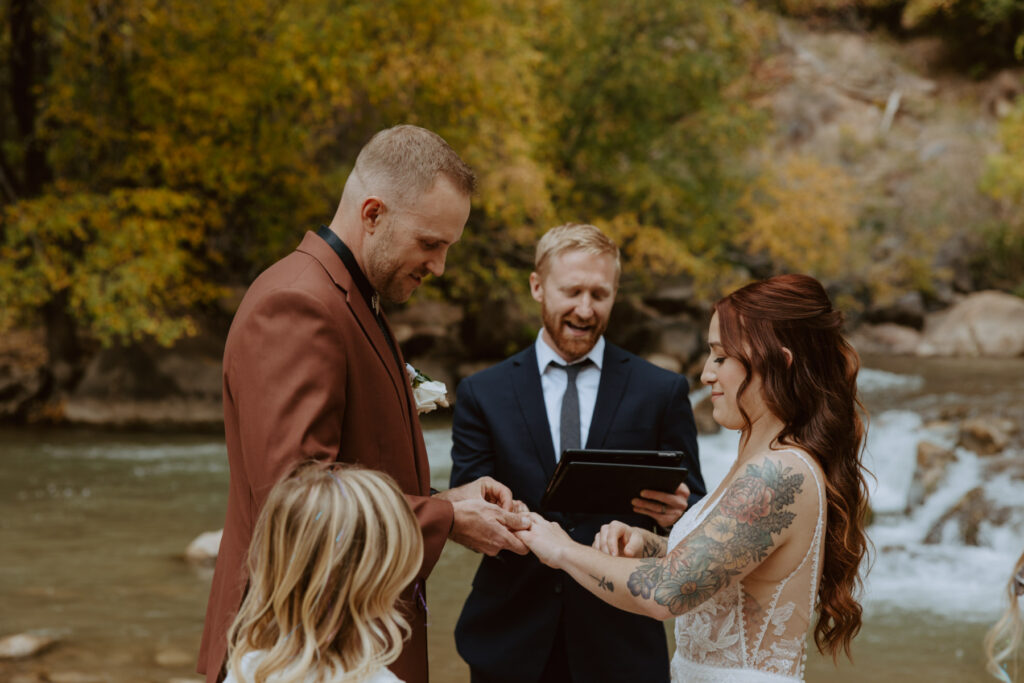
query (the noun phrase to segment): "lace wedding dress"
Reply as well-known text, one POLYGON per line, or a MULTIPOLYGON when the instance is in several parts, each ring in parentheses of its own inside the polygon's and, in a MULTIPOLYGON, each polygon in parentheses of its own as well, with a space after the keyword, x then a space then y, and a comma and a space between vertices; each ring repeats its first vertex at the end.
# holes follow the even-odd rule
MULTIPOLYGON (((721 591, 694 609, 677 617, 675 625, 676 650, 671 663, 672 683, 763 683, 803 681, 805 657, 804 642, 815 604, 820 574, 821 553, 825 519, 824 490, 819 473, 806 454, 790 449, 773 453, 792 453, 805 465, 816 485, 818 501, 818 515, 803 558, 781 581, 770 576, 771 571, 761 572, 763 565, 749 574, 745 579, 721 591)), ((691 533, 720 501, 717 489, 714 494, 705 497, 673 527, 668 540, 670 550, 691 533), (715 504, 709 507, 705 505, 714 496, 715 504)), ((776 577, 781 576, 787 568, 775 567, 776 577)), ((794 465, 799 466, 798 461, 787 458, 794 465)))

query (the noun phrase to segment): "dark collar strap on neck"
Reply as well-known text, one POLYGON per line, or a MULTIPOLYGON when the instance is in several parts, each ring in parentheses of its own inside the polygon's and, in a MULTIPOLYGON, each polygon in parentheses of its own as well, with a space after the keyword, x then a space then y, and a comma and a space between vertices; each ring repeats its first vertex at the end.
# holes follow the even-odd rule
POLYGON ((322 225, 316 232, 335 252, 340 258, 348 270, 367 305, 375 314, 379 314, 378 295, 360 268, 351 251, 340 238, 326 226, 322 225))

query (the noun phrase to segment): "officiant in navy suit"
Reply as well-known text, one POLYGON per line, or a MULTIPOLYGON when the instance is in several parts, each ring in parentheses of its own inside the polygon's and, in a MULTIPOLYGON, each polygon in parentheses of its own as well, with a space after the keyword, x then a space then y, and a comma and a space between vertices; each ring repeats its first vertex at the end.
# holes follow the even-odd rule
MULTIPOLYGON (((618 247, 595 226, 571 224, 549 230, 538 243, 530 284, 533 297, 541 304, 543 326, 536 343, 501 363, 461 381, 453 416, 452 487, 489 475, 510 487, 515 498, 541 513, 541 498, 562 450, 573 448, 685 450, 688 479, 673 493, 649 492, 633 501, 636 514, 620 516, 546 513, 576 540, 590 544, 602 525, 617 518, 627 524, 668 529, 706 492, 697 457, 696 431, 685 377, 657 367, 607 342, 603 336, 616 295, 620 268, 618 247)), ((483 557, 455 631, 457 650, 469 665, 473 683, 556 683, 669 682, 667 638, 660 622, 616 609, 597 599, 565 574, 542 565, 534 555, 483 557)))

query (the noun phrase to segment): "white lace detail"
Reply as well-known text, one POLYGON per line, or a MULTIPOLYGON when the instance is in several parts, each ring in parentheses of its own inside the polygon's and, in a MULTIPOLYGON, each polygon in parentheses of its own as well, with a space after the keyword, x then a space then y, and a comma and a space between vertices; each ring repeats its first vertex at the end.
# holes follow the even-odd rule
MULTIPOLYGON (((676 683, 709 681, 741 683, 804 680, 804 643, 809 622, 814 610, 820 575, 820 556, 825 516, 823 486, 815 469, 805 454, 792 449, 785 449, 800 458, 812 474, 818 492, 818 514, 811 542, 802 560, 773 590, 755 638, 750 639, 744 616, 744 584, 739 581, 676 619, 675 632, 677 648, 672 661, 672 679, 676 683), (797 611, 797 603, 803 599, 805 585, 809 593, 806 613, 797 611), (795 623, 791 623, 798 613, 800 617, 795 623)), ((701 523, 715 507, 704 509, 712 494, 703 499, 673 527, 668 540, 668 548, 672 549, 701 523)))

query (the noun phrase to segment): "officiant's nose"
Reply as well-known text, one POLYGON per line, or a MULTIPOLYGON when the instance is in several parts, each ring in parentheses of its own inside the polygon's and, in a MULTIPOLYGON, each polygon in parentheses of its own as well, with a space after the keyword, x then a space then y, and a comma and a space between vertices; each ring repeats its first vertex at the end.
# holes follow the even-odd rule
POLYGON ((584 320, 590 319, 594 314, 594 304, 593 299, 589 292, 583 292, 580 296, 574 308, 574 311, 578 317, 584 320))

